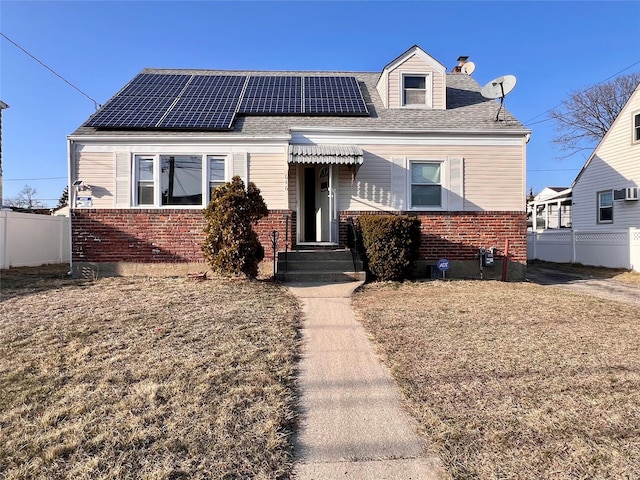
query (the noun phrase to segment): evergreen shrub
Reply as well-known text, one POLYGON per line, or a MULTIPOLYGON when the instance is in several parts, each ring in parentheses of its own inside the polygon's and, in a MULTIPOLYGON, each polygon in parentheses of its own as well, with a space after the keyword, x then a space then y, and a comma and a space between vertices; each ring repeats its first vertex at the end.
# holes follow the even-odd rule
POLYGON ((415 266, 418 257, 421 237, 420 230, 421 221, 417 218, 404 215, 364 215, 359 217, 359 227, 362 233, 362 238, 368 271, 379 280, 404 280, 415 266))
POLYGON ((205 237, 202 246, 205 257, 215 272, 228 276, 243 275, 254 279, 258 273, 258 264, 264 257, 264 250, 252 225, 269 213, 258 188, 251 181, 246 189, 244 183, 239 176, 234 176, 232 180, 214 189, 211 200, 203 212, 206 221, 205 230, 205 237))

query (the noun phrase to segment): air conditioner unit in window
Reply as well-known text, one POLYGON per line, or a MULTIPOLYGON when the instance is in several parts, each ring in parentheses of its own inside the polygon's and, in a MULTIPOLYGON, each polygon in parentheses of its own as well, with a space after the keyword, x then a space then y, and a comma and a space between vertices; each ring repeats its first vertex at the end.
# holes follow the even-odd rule
POLYGON ((627 201, 638 201, 639 199, 639 188, 637 187, 628 187, 624 189, 625 193, 624 200, 627 201))

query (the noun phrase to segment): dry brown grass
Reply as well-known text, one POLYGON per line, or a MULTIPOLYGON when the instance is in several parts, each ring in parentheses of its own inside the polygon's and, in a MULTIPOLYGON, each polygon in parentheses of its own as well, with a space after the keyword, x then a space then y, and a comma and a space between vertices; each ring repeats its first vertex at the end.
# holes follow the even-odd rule
POLYGON ((640 272, 622 269, 599 267, 588 266, 580 264, 560 263, 552 263, 536 260, 528 261, 528 265, 536 265, 558 269, 565 272, 597 278, 608 278, 633 285, 640 285, 640 272))
POLYGON ((3 271, 2 298, 0 305, 0 479, 121 479, 238 478, 265 479, 288 478, 292 460, 291 437, 295 415, 295 365, 298 348, 298 305, 285 289, 269 283, 215 279, 198 283, 184 279, 112 278, 92 282, 64 280, 57 278, 40 278, 25 271, 3 271))
POLYGON ((426 436, 433 442, 454 479, 640 479, 640 315, 637 308, 553 288, 521 283, 459 281, 369 285, 354 296, 354 307, 386 358, 426 436))

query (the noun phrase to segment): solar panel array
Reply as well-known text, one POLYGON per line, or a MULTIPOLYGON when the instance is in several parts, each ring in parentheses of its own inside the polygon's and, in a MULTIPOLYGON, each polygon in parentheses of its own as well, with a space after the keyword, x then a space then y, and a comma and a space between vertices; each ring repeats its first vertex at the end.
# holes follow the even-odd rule
POLYGON ((93 127, 114 128, 198 129, 217 130, 228 130, 232 128, 236 114, 253 115, 369 115, 359 86, 355 77, 327 76, 295 76, 263 75, 259 76, 225 75, 143 74, 139 74, 83 125, 93 127))

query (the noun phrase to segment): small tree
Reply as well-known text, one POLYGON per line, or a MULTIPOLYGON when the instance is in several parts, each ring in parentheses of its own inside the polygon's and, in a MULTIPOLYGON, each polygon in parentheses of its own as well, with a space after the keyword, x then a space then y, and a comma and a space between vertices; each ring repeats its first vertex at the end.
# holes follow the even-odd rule
POLYGON ((268 210, 258 188, 251 181, 246 189, 243 181, 236 175, 231 181, 224 184, 215 189, 212 194, 212 199, 204 211, 206 222, 205 231, 206 235, 202 247, 205 256, 213 270, 224 275, 238 275, 243 274, 250 278, 256 278, 258 271, 258 264, 264 257, 264 250, 253 227, 254 223, 268 214, 268 210))
POLYGON ((69 203, 68 186, 65 186, 63 191, 58 201, 56 208, 57 209, 68 206, 69 203))

